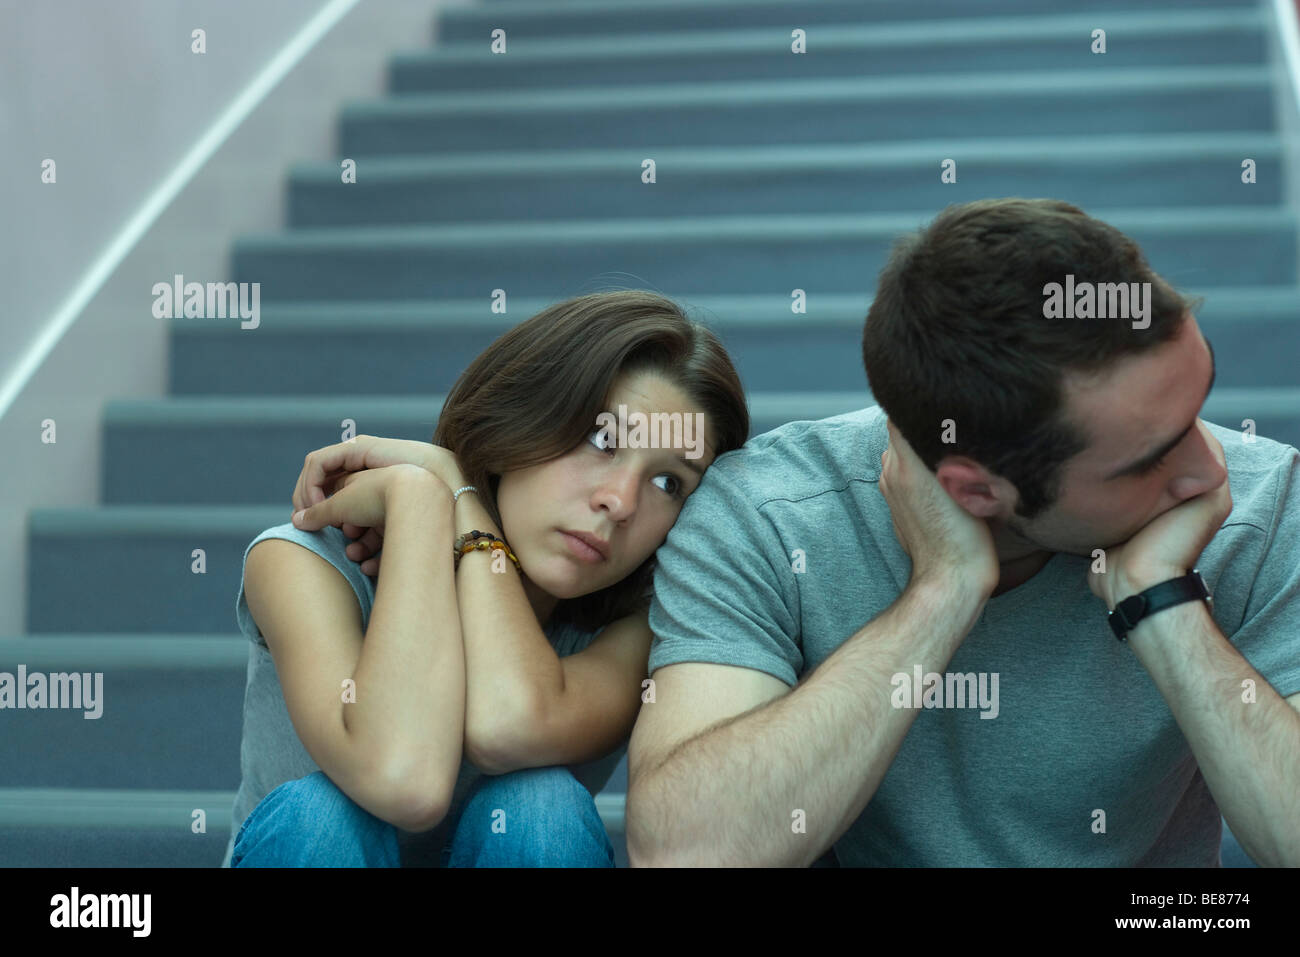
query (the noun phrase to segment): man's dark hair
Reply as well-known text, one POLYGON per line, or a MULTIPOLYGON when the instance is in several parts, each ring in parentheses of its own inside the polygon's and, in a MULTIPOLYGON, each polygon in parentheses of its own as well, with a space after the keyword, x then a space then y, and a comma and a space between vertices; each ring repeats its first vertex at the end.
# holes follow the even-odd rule
POLYGON ((1027 521, 1054 504, 1060 494, 1063 465, 1090 444, 1085 426, 1069 417, 1063 387, 1067 372, 1090 378, 1106 373, 1120 358, 1145 353, 1177 337, 1185 319, 1202 301, 1186 299, 1152 271, 1138 245, 1120 232, 1064 201, 1004 197, 948 206, 927 226, 896 241, 881 274, 863 333, 863 358, 871 394, 932 472, 946 455, 967 456, 1015 486, 1021 495, 1016 513, 1027 521), (1044 318, 1045 284, 1064 283, 1068 273, 1077 283, 1151 283, 1150 326, 1139 330, 1122 318, 1044 318), (955 443, 942 442, 943 420, 955 420, 955 443))

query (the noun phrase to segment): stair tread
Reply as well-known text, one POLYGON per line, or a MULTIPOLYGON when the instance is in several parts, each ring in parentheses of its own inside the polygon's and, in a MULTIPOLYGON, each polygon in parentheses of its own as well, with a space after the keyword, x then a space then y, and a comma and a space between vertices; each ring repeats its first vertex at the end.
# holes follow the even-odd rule
MULTIPOLYGON (((1017 39, 1074 38, 1096 26, 1097 14, 1082 15, 1072 13, 955 18, 896 22, 818 24, 817 50, 890 47, 910 43, 947 46, 979 45, 1017 39)), ((619 33, 580 37, 511 37, 509 51, 511 62, 582 61, 690 53, 707 55, 772 50, 774 33, 771 28, 743 28, 649 33, 631 36, 619 33)), ((1261 32, 1269 22, 1261 9, 1224 8, 1180 11, 1176 19, 1168 14, 1118 10, 1106 13, 1108 29, 1133 37, 1184 35, 1202 33, 1261 32)), ((432 49, 401 51, 391 59, 402 66, 473 63, 494 55, 485 44, 454 40, 432 49)), ((776 34, 783 45, 789 38, 776 34)))

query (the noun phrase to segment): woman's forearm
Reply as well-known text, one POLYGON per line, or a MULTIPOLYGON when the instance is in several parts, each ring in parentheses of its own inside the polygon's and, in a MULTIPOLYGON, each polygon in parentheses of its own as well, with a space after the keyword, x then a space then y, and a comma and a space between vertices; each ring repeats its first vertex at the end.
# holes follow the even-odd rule
POLYGON ((389 780, 410 798, 412 821, 435 825, 449 806, 461 761, 465 706, 465 662, 450 548, 453 524, 451 494, 445 485, 433 477, 415 473, 418 477, 396 483, 390 495, 385 527, 383 575, 376 587, 375 600, 355 674, 356 701, 344 707, 344 720, 350 736, 383 757, 389 780))
MULTIPOLYGON (((526 736, 534 726, 533 716, 563 691, 563 673, 558 656, 548 640, 525 593, 520 573, 506 556, 496 558, 487 550, 464 555, 457 576, 457 593, 460 604, 466 675, 466 755, 480 770, 495 774, 507 769, 516 756, 529 750, 526 736)), ((456 534, 477 530, 497 535, 501 533, 475 493, 463 493, 455 505, 456 534)))

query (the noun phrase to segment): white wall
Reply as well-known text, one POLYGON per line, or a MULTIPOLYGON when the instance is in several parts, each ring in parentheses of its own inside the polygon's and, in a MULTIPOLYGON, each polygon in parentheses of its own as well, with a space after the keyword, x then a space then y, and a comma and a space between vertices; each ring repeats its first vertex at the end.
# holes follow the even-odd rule
POLYGON ((26 520, 31 507, 79 507, 99 504, 99 448, 102 405, 108 398, 161 396, 165 390, 167 320, 153 319, 151 285, 179 273, 203 282, 227 280, 230 242, 240 233, 282 229, 286 172, 294 162, 333 159, 337 112, 344 102, 383 94, 387 56, 433 43, 440 0, 360 0, 257 106, 132 249, 50 350, 52 322, 72 292, 161 182, 269 61, 318 13, 330 6, 329 0, 3 0, 0 4, 0 341, 0 387, 25 382, 7 409, 0 400, 0 448, 4 456, 0 502, 0 637, 23 634, 26 618, 26 520), (57 422, 57 444, 42 443, 40 423, 47 418, 57 422), (41 183, 42 163, 48 157, 57 163, 57 183, 41 183), (206 30, 206 54, 191 53, 191 30, 206 30), (21 378, 23 359, 44 356, 31 378, 21 378))

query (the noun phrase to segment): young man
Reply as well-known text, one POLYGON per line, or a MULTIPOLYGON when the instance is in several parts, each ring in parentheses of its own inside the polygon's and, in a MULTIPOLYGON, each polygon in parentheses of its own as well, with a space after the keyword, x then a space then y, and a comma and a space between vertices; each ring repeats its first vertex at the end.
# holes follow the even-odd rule
POLYGON ((1133 241, 1064 202, 1011 199, 950 206, 926 229, 900 240, 882 273, 864 331, 864 362, 876 407, 815 422, 791 422, 717 459, 658 554, 649 666, 655 697, 643 704, 629 745, 628 848, 636 865, 809 865, 832 849, 841 866, 1218 866, 1222 815, 1260 865, 1300 865, 1300 455, 1293 447, 1198 419, 1214 378, 1213 354, 1186 301, 1151 271, 1133 241), (1130 317, 1066 318, 1047 302, 1052 284, 1078 290, 1085 283, 1131 283, 1130 317), (1154 600, 1146 610, 1108 611, 1140 592, 1154 600))

